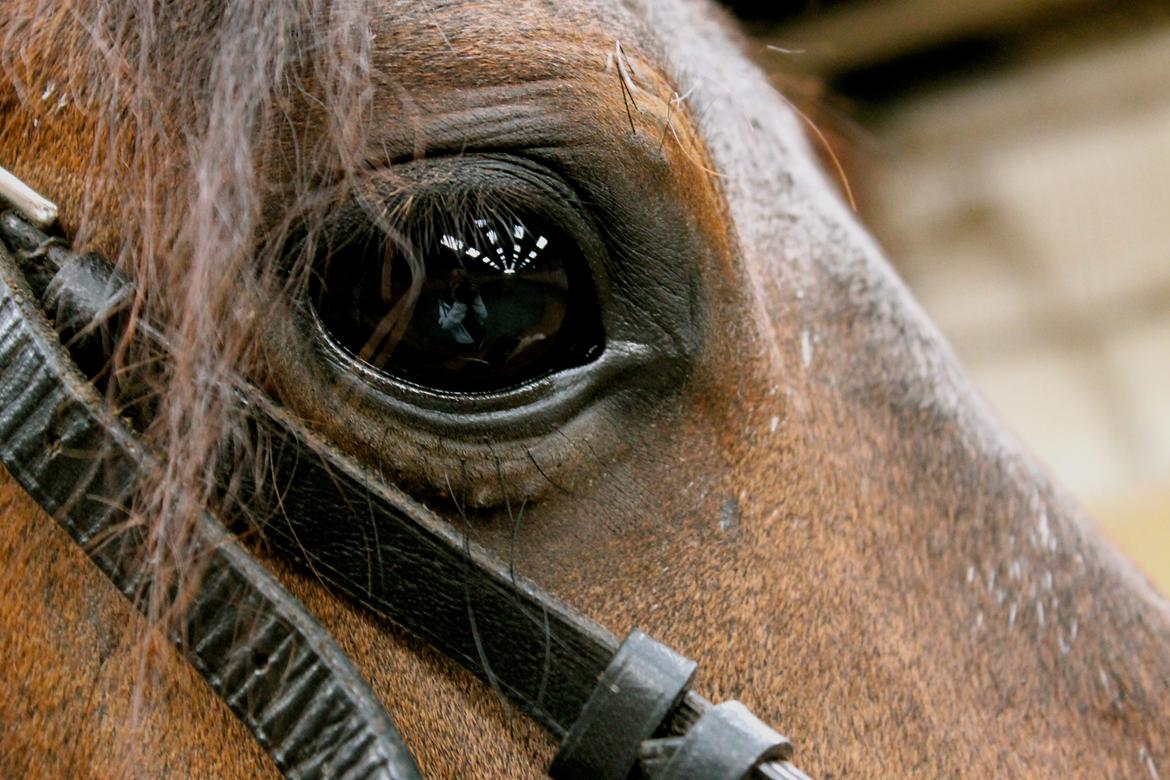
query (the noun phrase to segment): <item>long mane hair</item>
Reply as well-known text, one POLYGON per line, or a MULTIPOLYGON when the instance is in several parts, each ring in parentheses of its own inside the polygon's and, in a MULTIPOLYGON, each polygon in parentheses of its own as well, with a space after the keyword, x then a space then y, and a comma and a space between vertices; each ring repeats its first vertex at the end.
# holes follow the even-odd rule
POLYGON ((242 378, 263 382, 265 358, 255 339, 268 310, 303 287, 313 236, 302 242, 302 255, 281 258, 291 226, 318 224, 309 212, 327 210, 360 174, 359 142, 371 95, 370 8, 364 0, 268 0, 259 3, 102 0, 81 4, 11 0, 0 21, 0 138, 26 137, 28 146, 69 172, 75 191, 45 193, 72 206, 64 211, 65 230, 78 247, 96 248, 137 283, 130 330, 116 355, 110 393, 114 398, 148 395, 153 412, 142 434, 160 464, 135 500, 134 517, 147 531, 145 608, 149 618, 166 620, 179 610, 200 569, 190 553, 194 522, 204 507, 239 511, 231 474, 250 468, 263 485, 263 444, 250 438, 234 390, 242 378), (166 352, 132 336, 146 320, 162 331, 166 352))

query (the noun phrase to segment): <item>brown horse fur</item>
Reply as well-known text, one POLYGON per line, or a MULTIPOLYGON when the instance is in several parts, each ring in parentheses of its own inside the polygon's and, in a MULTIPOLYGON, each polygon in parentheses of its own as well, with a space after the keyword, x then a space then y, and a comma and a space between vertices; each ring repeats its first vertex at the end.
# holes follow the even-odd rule
MULTIPOLYGON (((211 499, 217 454, 231 447, 245 469, 261 456, 241 435, 229 388, 235 376, 252 377, 357 459, 454 515, 441 486, 473 498, 471 532, 544 586, 620 634, 635 624, 701 661, 698 689, 716 700, 737 697, 796 740, 799 763, 815 776, 1160 776, 1170 764, 1170 609, 1087 526, 973 395, 941 341, 817 171, 793 113, 744 57, 716 14, 701 1, 400 3, 387 0, 164 3, 99 0, 74 7, 37 0, 10 0, 0 23, 0 162, 60 204, 68 232, 123 264, 139 283, 138 311, 164 326, 175 351, 152 381, 161 412, 145 436, 168 462, 137 506, 151 533, 160 581, 198 576, 181 543, 197 502, 211 499), (406 161, 439 164, 511 144, 557 149, 581 187, 678 235, 677 266, 699 291, 701 340, 685 383, 663 404, 598 403, 553 434, 497 443, 416 433, 307 367, 283 302, 302 292, 304 275, 273 272, 288 226, 319 223, 345 192, 380 192, 406 161), (516 533, 504 503, 526 508, 516 533)), ((0 777, 250 777, 276 770, 190 670, 6 476, 0 479, 0 540, 0 777)), ((271 567, 331 631, 370 678, 430 777, 539 777, 555 746, 449 661, 274 559, 271 567)), ((165 621, 167 603, 145 593, 149 615, 165 621)), ((159 356, 125 351, 121 371, 159 356)))

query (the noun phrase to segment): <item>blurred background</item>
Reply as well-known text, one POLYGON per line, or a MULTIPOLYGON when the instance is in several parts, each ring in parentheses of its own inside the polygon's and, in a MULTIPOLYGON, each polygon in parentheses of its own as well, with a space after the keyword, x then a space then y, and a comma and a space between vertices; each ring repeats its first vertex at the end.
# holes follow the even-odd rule
POLYGON ((1170 4, 1163 0, 809 0, 767 4, 727 1, 752 38, 757 59, 781 89, 815 120, 840 158, 863 219, 887 249, 891 260, 950 342, 977 386, 1012 428, 1086 508, 1101 528, 1159 587, 1170 595, 1170 4))

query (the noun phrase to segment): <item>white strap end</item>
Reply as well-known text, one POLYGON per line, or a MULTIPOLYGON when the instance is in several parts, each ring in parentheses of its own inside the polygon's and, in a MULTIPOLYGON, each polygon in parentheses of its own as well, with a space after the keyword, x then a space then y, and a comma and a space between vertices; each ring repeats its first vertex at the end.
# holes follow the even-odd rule
POLYGON ((58 215, 58 206, 46 199, 4 168, 0 166, 0 200, 6 203, 37 227, 43 229, 49 228, 56 222, 58 215))

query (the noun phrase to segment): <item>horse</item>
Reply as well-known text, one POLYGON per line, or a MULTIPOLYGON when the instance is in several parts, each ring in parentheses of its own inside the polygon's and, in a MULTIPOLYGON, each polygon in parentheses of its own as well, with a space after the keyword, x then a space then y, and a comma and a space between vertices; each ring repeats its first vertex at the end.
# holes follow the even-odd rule
MULTIPOLYGON (((801 116, 747 57, 730 20, 705 0, 429 3, 370 0, 162 3, 103 0, 68 8, 41 0, 11 0, 0 23, 0 163, 59 206, 62 233, 112 262, 135 283, 131 330, 148 322, 165 335, 166 355, 127 343, 113 356, 112 382, 151 399, 144 444, 163 456, 134 503, 158 581, 181 592, 201 576, 188 551, 192 521, 206 505, 247 518, 250 500, 223 472, 265 479, 267 460, 235 392, 242 376, 357 465, 369 483, 389 483, 432 508, 447 524, 577 609, 618 633, 636 625, 701 663, 695 687, 715 700, 738 699, 794 739, 797 763, 813 776, 1160 776, 1170 764, 1170 611, 995 418, 818 164, 801 116), (483 276, 474 294, 457 272, 420 281, 433 253, 492 247, 485 216, 546 236, 555 258, 524 267, 506 234, 499 261, 542 295, 540 323, 468 362, 465 341, 522 309, 483 276), (370 326, 352 314, 383 279, 395 313, 370 326), (445 326, 409 314, 428 300, 447 301, 445 326), (344 343, 327 365, 313 345, 325 330, 344 343), (304 300, 321 315, 306 326, 304 300)), ((0 652, 0 776, 273 777, 278 768, 159 630, 171 605, 153 589, 129 603, 6 472, 0 479, 0 652)), ((263 526, 242 532, 254 553, 332 634, 390 712, 428 777, 542 777, 557 746, 473 675, 266 545, 263 526)))

